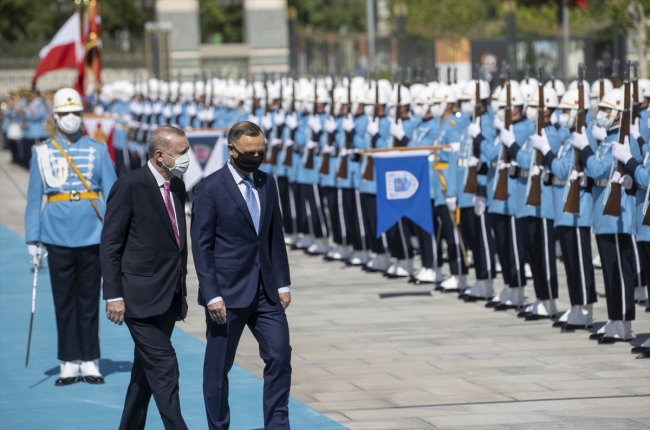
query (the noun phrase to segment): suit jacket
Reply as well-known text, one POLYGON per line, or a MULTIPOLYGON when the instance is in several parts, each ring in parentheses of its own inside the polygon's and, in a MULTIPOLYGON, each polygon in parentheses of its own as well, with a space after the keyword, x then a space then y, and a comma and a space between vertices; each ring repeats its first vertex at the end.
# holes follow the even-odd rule
POLYGON ((180 275, 183 287, 182 295, 186 296, 185 279, 187 271, 187 253, 186 226, 184 210, 186 195, 184 183, 180 178, 172 178, 170 182, 170 190, 173 197, 180 238, 180 247, 176 244, 175 236, 160 189, 148 166, 144 166, 120 178, 113 186, 108 197, 104 226, 101 237, 100 251, 103 280, 104 299, 123 297, 126 305, 126 316, 134 318, 143 318, 163 314, 169 310, 180 275))
POLYGON ((194 189, 191 233, 194 262, 199 281, 199 303, 204 306, 212 299, 221 296, 228 308, 246 308, 253 302, 258 288, 260 275, 269 298, 274 303, 279 302, 278 288, 290 286, 289 266, 282 228, 282 218, 279 206, 277 186, 273 177, 259 170, 253 172, 253 179, 259 195, 260 207, 260 233, 256 233, 248 207, 227 165, 203 179, 194 189))

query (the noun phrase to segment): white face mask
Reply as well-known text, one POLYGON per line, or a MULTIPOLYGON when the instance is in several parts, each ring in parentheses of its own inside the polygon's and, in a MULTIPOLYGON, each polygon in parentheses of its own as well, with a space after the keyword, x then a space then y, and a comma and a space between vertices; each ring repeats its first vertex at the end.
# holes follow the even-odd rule
POLYGON ((364 111, 365 115, 370 116, 370 117, 374 116, 375 106, 376 105, 365 105, 364 107, 364 111))
POLYGON ((526 109, 526 116, 528 120, 532 121, 536 121, 538 116, 538 109, 534 107, 530 106, 529 105, 526 109))
POLYGON ((413 106, 413 114, 418 117, 424 117, 424 112, 425 114, 424 107, 425 106, 418 104, 417 104, 413 106))
POLYGON ((189 166, 189 157, 188 153, 183 154, 175 158, 171 157, 170 155, 163 151, 164 153, 175 161, 174 166, 168 167, 164 162, 162 163, 173 175, 177 177, 181 177, 187 170, 189 166))
POLYGON ((315 103, 306 101, 302 103, 302 110, 307 113, 313 113, 314 109, 314 104, 315 103))
POLYGON ((466 102, 462 102, 461 105, 461 110, 464 114, 468 115, 472 115, 474 112, 474 105, 472 102, 468 101, 466 102))
POLYGON ((441 104, 435 104, 431 106, 430 111, 431 113, 434 118, 440 118, 442 115, 444 110, 441 104))
POLYGON ((616 116, 616 111, 612 111, 609 115, 605 112, 599 110, 596 116, 596 121, 597 125, 606 129, 609 129, 614 121, 616 116))
POLYGON ((67 134, 74 134, 78 132, 81 128, 82 120, 81 116, 77 115, 71 113, 61 116, 58 114, 53 114, 58 127, 61 131, 67 134))
POLYGON ((565 113, 561 113, 559 116, 559 123, 561 127, 565 128, 570 129, 572 124, 570 115, 565 113))
POLYGON ((359 103, 352 103, 351 110, 352 115, 356 115, 358 111, 359 105, 359 103))
POLYGON ((502 122, 506 121, 505 120, 505 109, 498 109, 496 112, 497 115, 502 122))
POLYGON ((493 112, 497 112, 499 108, 498 104, 496 100, 492 100, 490 103, 490 105, 492 109, 493 112))

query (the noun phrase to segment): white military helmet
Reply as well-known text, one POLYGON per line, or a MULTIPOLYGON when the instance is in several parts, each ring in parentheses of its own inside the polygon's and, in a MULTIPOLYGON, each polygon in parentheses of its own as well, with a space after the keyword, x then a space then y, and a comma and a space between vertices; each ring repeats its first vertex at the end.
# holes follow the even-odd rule
POLYGON ((53 99, 53 112, 56 113, 81 112, 84 108, 80 95, 74 88, 62 88, 55 93, 53 99))
POLYGON ((194 83, 194 93, 196 97, 197 97, 201 96, 205 94, 205 84, 204 82, 199 80, 194 83))
MULTIPOLYGON (((463 89, 463 93, 459 99, 462 100, 470 100, 475 101, 476 89, 476 80, 470 80, 463 89)), ((479 80, 479 95, 481 100, 489 99, 490 95, 490 91, 489 84, 483 80, 479 80)))
POLYGON ((103 84, 100 90, 99 98, 102 102, 107 104, 113 101, 115 97, 115 88, 113 84, 103 84))
POLYGON ((640 78, 642 79, 638 79, 639 92, 644 96, 642 97, 650 98, 650 79, 646 79, 640 78))
POLYGON ((276 100, 280 98, 280 86, 279 82, 274 83, 270 81, 267 84, 267 88, 268 96, 269 100, 276 100))
POLYGON ((425 87, 425 85, 417 83, 410 86, 409 90, 412 100, 416 99, 420 91, 422 91, 425 87))
POLYGON ((613 85, 610 79, 603 79, 604 85, 604 94, 600 94, 600 80, 594 81, 591 86, 590 97, 593 99, 600 99, 606 94, 613 89, 613 85))
MULTIPOLYGON (((544 104, 546 108, 557 108, 559 103, 558 95, 552 88, 548 87, 543 87, 544 104)), ((539 91, 535 91, 532 96, 529 102, 529 106, 538 107, 539 105, 539 91)))
MULTIPOLYGON (((578 81, 576 80, 574 80, 569 83, 567 90, 576 89, 578 86, 578 81)), ((590 83, 586 80, 583 79, 583 85, 588 88, 590 88, 590 83)))
POLYGON ((410 105, 412 100, 411 94, 409 90, 406 86, 399 84, 396 85, 395 85, 390 94, 389 105, 394 106, 398 105, 398 85, 399 85, 399 105, 401 106, 410 105))
POLYGON ((528 79, 524 79, 519 82, 521 88, 522 87, 526 85, 532 85, 536 87, 537 87, 539 83, 537 79, 533 77, 529 77, 528 79))
MULTIPOLYGON (((559 104, 557 108, 564 109, 568 109, 577 110, 579 107, 579 94, 577 89, 573 89, 568 91, 563 95, 559 104)), ((584 109, 590 109, 590 100, 587 91, 587 87, 584 87, 584 109)))
POLYGON ((374 104, 384 105, 388 103, 389 99, 389 89, 383 84, 381 79, 379 85, 378 92, 376 88, 377 86, 376 81, 372 81, 370 87, 366 92, 365 105, 376 105, 374 104), (377 102, 377 94, 379 99, 377 102))
POLYGON ((453 104, 457 102, 456 94, 451 86, 444 84, 440 84, 433 94, 432 99, 433 107, 432 105, 431 112, 434 117, 441 117, 443 114, 448 104, 453 104))
MULTIPOLYGON (((510 86, 510 90, 511 106, 520 106, 524 105, 525 101, 519 83, 515 81, 511 81, 510 86)), ((503 107, 507 106, 507 86, 503 86, 505 87, 500 90, 497 100, 497 104, 499 107, 503 107)))
POLYGON ((613 89, 607 92, 597 105, 600 107, 608 108, 619 111, 624 111, 624 91, 620 89, 613 89))
POLYGON ((330 96, 329 92, 325 86, 320 86, 319 84, 316 89, 316 103, 326 103, 330 102, 330 96))
POLYGON ((563 82, 558 79, 553 79, 555 80, 550 80, 546 82, 545 87, 549 87, 555 89, 556 92, 559 97, 561 97, 565 94, 566 90, 566 88, 563 82))
POLYGON ((160 82, 159 91, 160 97, 162 98, 166 98, 169 94, 170 90, 170 86, 169 83, 165 82, 160 82))
POLYGON ((530 101, 532 97, 534 92, 538 92, 539 84, 537 80, 533 78, 529 78, 529 82, 527 85, 526 83, 520 84, 520 88, 526 102, 530 101))

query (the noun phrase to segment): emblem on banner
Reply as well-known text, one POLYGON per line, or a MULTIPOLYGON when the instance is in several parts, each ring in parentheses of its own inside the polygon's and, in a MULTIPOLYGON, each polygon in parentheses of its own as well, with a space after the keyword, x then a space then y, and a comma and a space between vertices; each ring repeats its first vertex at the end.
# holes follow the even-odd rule
POLYGON ((399 171, 389 171, 385 173, 386 181, 386 195, 388 200, 408 199, 414 195, 417 192, 419 185, 417 178, 411 173, 407 171, 401 170, 399 171))
POLYGON ((205 144, 195 144, 193 148, 197 161, 202 164, 205 164, 208 160, 212 151, 211 147, 205 144))

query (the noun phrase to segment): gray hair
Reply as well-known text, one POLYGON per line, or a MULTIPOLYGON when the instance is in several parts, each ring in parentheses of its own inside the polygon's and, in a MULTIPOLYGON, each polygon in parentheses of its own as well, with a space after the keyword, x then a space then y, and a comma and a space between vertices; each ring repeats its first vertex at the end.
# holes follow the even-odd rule
POLYGON ((148 145, 148 153, 149 159, 154 159, 156 150, 168 151, 170 146, 169 141, 169 136, 180 136, 185 137, 186 135, 184 131, 179 128, 167 125, 162 125, 153 131, 150 137, 148 145))

